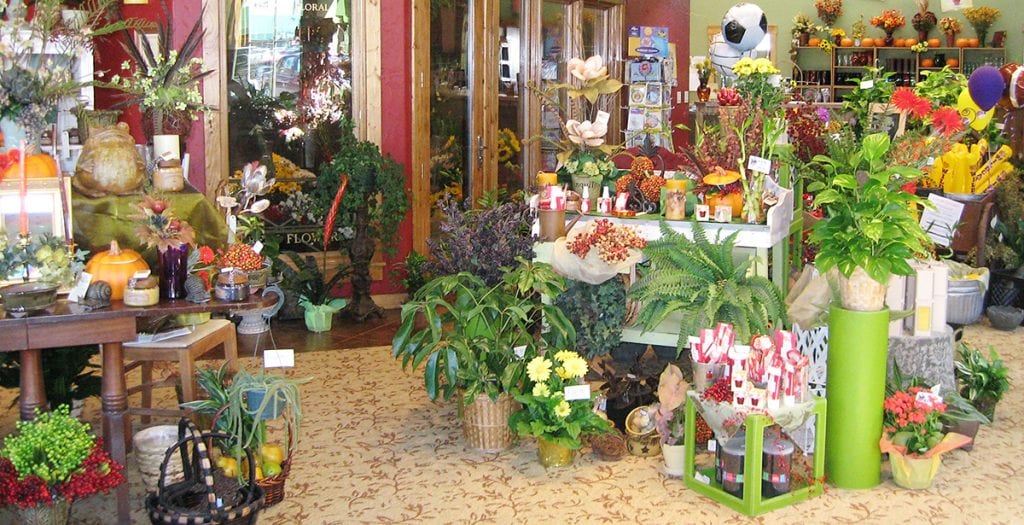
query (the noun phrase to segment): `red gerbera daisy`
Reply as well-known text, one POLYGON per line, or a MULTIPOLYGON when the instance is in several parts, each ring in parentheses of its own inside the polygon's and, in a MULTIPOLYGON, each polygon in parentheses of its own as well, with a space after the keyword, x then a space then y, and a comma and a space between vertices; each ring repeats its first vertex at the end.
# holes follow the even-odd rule
POLYGON ((912 117, 919 118, 923 118, 927 116, 931 110, 931 103, 926 99, 917 95, 911 88, 905 87, 901 87, 896 89, 891 98, 890 102, 901 111, 908 112, 912 117))
POLYGON ((964 123, 962 118, 955 108, 948 107, 941 107, 933 111, 930 117, 932 127, 943 137, 951 137, 964 129, 964 123))

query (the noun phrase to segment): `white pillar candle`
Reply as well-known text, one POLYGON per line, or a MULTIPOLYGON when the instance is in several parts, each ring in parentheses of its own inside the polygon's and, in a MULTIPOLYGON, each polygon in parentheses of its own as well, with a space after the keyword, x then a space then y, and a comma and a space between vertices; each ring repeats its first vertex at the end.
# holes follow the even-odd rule
POLYGON ((176 159, 181 159, 180 152, 180 144, 178 135, 154 135, 153 139, 154 149, 154 156, 165 160, 176 159))

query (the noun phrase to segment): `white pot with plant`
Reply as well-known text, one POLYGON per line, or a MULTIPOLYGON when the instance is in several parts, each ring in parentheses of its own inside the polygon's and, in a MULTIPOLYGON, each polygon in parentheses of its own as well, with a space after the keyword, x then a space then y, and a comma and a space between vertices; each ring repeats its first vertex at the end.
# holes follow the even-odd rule
POLYGON ((685 453, 685 447, 683 443, 685 426, 685 415, 684 404, 689 385, 683 378, 681 370, 675 364, 669 364, 659 377, 658 396, 659 400, 654 411, 656 428, 661 438, 661 445, 664 462, 664 473, 670 476, 677 477, 684 475, 685 453))
POLYGON ((865 136, 861 148, 842 160, 824 156, 815 157, 814 162, 824 170, 826 181, 817 181, 807 186, 807 190, 817 194, 813 205, 824 209, 826 218, 814 225, 810 240, 820 248, 815 260, 817 268, 824 273, 834 268, 838 269, 840 296, 843 308, 860 311, 876 311, 884 308, 885 288, 892 274, 909 275, 914 273, 907 260, 928 254, 931 240, 918 223, 913 210, 915 206, 926 205, 926 201, 900 189, 901 185, 918 177, 921 171, 910 167, 888 165, 886 160, 891 144, 890 136, 882 133, 865 136))

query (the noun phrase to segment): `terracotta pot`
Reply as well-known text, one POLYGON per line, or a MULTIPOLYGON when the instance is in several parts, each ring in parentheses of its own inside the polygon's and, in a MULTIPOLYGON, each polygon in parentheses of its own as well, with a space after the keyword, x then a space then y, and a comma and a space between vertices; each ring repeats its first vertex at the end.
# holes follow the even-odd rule
POLYGON ((808 45, 810 38, 810 34, 808 33, 800 33, 798 37, 799 46, 808 46, 808 45))

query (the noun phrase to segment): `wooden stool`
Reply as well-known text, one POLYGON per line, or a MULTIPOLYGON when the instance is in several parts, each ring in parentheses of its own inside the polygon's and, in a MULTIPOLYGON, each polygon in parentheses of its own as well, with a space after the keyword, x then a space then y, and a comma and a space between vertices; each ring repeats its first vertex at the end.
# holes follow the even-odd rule
POLYGON ((143 423, 149 423, 151 416, 181 417, 187 413, 182 409, 152 409, 152 390, 156 388, 174 386, 173 377, 158 381, 153 381, 153 361, 177 361, 183 402, 196 400, 195 360, 219 345, 223 346, 224 355, 229 371, 237 371, 237 347, 235 324, 223 319, 215 319, 194 327, 190 334, 156 342, 146 343, 124 343, 124 353, 126 362, 125 371, 140 367, 142 377, 141 384, 127 389, 129 397, 138 391, 142 393, 141 407, 129 407, 128 414, 140 414, 143 423))

